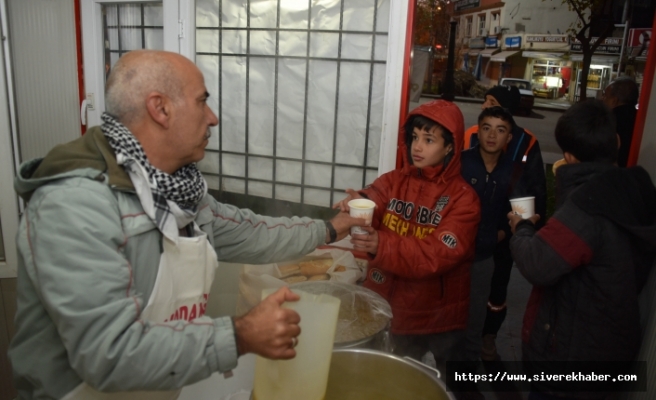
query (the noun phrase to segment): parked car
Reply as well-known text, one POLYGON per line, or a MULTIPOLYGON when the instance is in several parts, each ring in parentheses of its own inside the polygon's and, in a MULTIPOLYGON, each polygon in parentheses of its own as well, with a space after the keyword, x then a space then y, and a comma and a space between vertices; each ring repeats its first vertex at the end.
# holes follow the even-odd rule
POLYGON ((532 90, 530 81, 521 79, 511 78, 501 78, 500 85, 510 86, 514 86, 518 88, 520 92, 520 104, 518 112, 526 115, 530 115, 532 111, 534 104, 534 95, 532 90))

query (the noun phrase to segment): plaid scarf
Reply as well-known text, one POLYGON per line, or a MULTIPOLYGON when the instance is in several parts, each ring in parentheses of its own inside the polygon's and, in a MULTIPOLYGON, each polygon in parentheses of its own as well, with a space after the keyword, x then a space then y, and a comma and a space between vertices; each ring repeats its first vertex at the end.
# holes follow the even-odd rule
POLYGON ((161 232, 177 237, 177 229, 181 229, 193 220, 197 211, 197 205, 207 192, 207 185, 202 175, 195 164, 190 164, 181 168, 171 175, 156 168, 149 162, 141 145, 132 133, 112 116, 104 112, 101 117, 103 121, 101 128, 109 143, 116 154, 118 164, 123 166, 129 174, 145 211, 151 218, 161 232), (139 181, 146 181, 152 194, 152 202, 140 188, 139 181), (171 222, 176 222, 176 227, 171 226, 171 222))

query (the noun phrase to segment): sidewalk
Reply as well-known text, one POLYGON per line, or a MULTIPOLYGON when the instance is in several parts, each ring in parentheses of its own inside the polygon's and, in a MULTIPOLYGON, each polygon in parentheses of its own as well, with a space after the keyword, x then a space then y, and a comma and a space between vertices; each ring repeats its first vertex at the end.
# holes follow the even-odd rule
POLYGON ((563 111, 567 109, 572 105, 569 101, 562 99, 549 99, 535 98, 534 108, 540 109, 559 110, 563 111))
MULTIPOLYGON (((572 105, 567 100, 559 99, 549 99, 535 98, 533 109, 538 109, 556 111, 564 111, 572 105)), ((456 96, 454 101, 461 102, 477 103, 482 104, 484 100, 479 98, 468 97, 456 96)), ((441 98, 441 95, 429 94, 422 93, 420 97, 432 98, 437 99, 441 98)))

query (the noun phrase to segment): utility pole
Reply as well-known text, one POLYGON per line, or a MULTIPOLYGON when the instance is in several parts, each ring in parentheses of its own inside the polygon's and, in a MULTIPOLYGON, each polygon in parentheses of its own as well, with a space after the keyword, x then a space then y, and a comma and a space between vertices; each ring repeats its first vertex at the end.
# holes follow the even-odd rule
POLYGON ((455 98, 454 65, 455 60, 455 41, 457 21, 451 18, 450 25, 449 48, 448 54, 447 65, 447 69, 444 83, 444 87, 443 92, 441 98, 448 101, 453 101, 455 98))

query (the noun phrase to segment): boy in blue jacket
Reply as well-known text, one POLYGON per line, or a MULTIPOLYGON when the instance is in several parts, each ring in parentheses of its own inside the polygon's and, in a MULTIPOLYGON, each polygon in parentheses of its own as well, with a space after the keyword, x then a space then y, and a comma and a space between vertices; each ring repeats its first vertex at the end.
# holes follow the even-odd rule
POLYGON ((494 269, 493 255, 497 244, 509 235, 509 230, 506 215, 510 209, 509 198, 513 168, 512 160, 505 153, 505 149, 512 138, 512 132, 516 125, 510 112, 499 106, 484 109, 478 117, 478 144, 462 153, 461 176, 477 191, 481 204, 481 221, 478 228, 476 239, 475 258, 471 268, 471 290, 468 322, 465 334, 464 359, 473 363, 479 360, 481 353, 483 327, 486 315, 486 307, 490 290, 490 283, 494 269))

